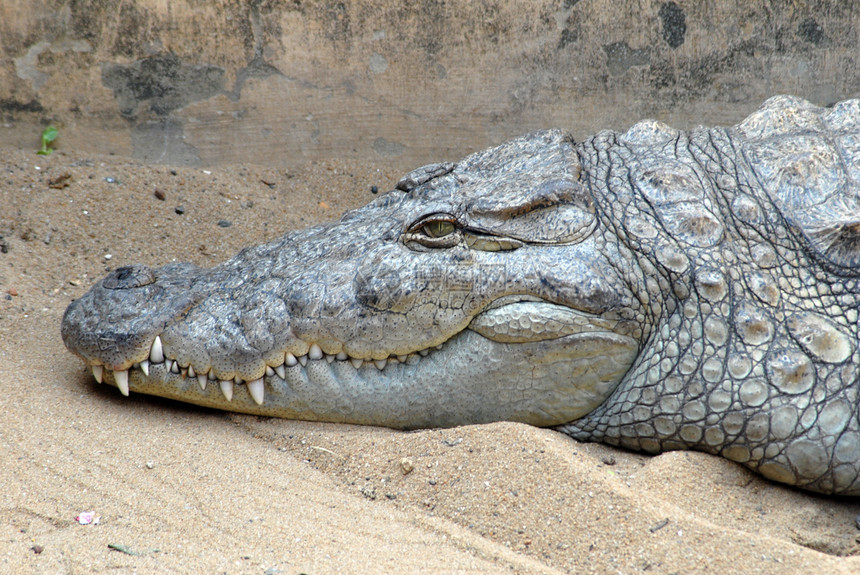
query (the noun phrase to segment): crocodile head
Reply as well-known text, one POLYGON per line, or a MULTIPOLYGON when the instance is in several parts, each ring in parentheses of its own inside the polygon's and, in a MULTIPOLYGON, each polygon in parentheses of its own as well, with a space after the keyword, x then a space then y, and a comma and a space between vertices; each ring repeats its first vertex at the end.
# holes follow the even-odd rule
POLYGON ((185 263, 153 269, 141 265, 118 268, 67 308, 62 327, 63 342, 92 368, 96 378, 117 385, 122 393, 141 392, 234 411, 295 418, 407 427, 442 426, 513 419, 539 425, 561 424, 580 417, 603 402, 629 369, 652 326, 654 301, 642 300, 641 273, 601 221, 589 192, 580 182, 580 162, 571 140, 561 132, 546 130, 465 158, 460 163, 428 165, 405 176, 393 191, 333 223, 295 232, 269 244, 247 249, 223 264, 207 270, 185 263))

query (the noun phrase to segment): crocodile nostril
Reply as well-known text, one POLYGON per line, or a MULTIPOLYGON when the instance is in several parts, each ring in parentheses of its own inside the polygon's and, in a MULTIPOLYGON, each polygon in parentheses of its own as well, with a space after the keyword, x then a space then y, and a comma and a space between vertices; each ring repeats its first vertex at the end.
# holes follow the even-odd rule
POLYGON ((104 288, 113 290, 139 288, 153 283, 157 280, 152 269, 146 265, 136 264, 118 268, 112 272, 104 279, 102 284, 104 288))

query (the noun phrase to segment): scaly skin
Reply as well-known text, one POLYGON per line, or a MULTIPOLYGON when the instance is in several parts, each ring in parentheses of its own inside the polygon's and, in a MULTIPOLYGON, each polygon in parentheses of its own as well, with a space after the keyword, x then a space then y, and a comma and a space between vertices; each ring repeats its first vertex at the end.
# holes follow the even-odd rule
POLYGON ((860 420, 858 416, 858 310, 860 295, 860 102, 847 101, 825 110, 791 97, 776 97, 736 127, 678 131, 653 121, 640 122, 624 134, 605 131, 577 145, 560 131, 539 132, 452 163, 427 166, 406 175, 395 190, 334 223, 293 233, 269 244, 246 250, 211 270, 180 263, 156 269, 136 265, 118 269, 69 306, 61 327, 66 346, 92 366, 96 378, 117 385, 124 394, 137 391, 229 410, 275 416, 410 428, 512 420, 556 428, 578 439, 604 442, 654 453, 672 449, 696 449, 725 456, 778 481, 821 492, 860 495, 860 420))

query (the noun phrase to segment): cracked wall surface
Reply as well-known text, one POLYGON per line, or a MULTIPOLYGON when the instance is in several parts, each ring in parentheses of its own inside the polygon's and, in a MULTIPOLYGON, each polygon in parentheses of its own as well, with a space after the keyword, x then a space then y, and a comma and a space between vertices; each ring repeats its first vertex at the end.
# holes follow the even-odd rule
POLYGON ((146 161, 207 165, 240 160, 284 166, 294 161, 333 157, 385 159, 403 168, 460 155, 542 127, 563 127, 579 138, 603 128, 623 129, 642 117, 654 117, 681 128, 736 123, 772 94, 793 93, 823 105, 860 94, 860 13, 855 2, 818 4, 731 0, 650 2, 561 0, 524 3, 511 0, 396 2, 310 0, 230 2, 132 0, 118 4, 101 0, 0 0, 0 144, 36 147, 42 126, 52 122, 61 129, 58 145, 129 154, 146 161))

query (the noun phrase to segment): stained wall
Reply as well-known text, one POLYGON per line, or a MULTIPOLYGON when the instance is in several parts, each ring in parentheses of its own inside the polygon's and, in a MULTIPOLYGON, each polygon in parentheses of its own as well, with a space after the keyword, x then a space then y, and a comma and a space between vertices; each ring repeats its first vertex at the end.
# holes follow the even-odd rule
POLYGON ((530 130, 561 126, 580 138, 603 128, 623 129, 639 119, 652 116, 683 129, 699 124, 733 124, 771 95, 790 92, 822 105, 860 94, 860 2, 766 2, 758 0, 675 1, 593 0, 431 0, 427 1, 313 0, 269 1, 169 0, 0 0, 0 144, 36 148, 41 128, 51 122, 61 130, 58 145, 81 150, 112 151, 152 162, 199 165, 246 161, 275 165, 331 157, 383 159, 403 168, 458 156, 530 130))

